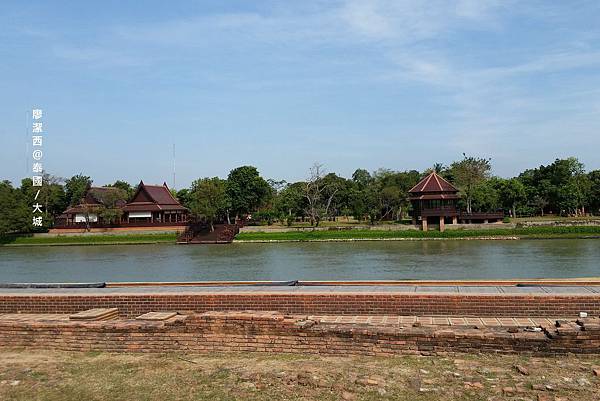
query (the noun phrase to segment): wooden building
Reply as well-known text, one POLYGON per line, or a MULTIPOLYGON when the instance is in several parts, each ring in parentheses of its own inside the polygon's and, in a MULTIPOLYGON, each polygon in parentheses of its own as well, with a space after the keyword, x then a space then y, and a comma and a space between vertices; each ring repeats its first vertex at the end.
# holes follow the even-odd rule
POLYGON ((115 194, 120 192, 117 188, 107 187, 93 187, 89 189, 78 205, 69 208, 60 216, 55 221, 54 229, 66 230, 87 228, 122 229, 130 227, 160 227, 179 226, 184 227, 188 224, 189 210, 181 204, 171 193, 166 183, 162 185, 146 185, 141 181, 135 193, 129 202, 125 199, 115 199, 115 194), (121 210, 120 216, 111 222, 103 221, 101 215, 101 211, 110 208, 121 210))
POLYGON ((458 202, 460 198, 458 189, 442 177, 434 172, 432 172, 417 183, 414 187, 409 190, 409 197, 413 209, 412 214, 413 224, 420 224, 423 230, 427 232, 429 225, 434 225, 439 226, 440 231, 444 231, 447 224, 466 224, 479 223, 484 224, 488 223, 501 222, 504 216, 503 212, 489 213, 471 213, 469 214, 461 212, 458 206, 458 202))
POLYGON ((439 225, 441 231, 443 231, 446 223, 457 224, 459 212, 457 204, 459 198, 458 189, 436 173, 432 172, 417 183, 414 187, 409 190, 409 195, 413 210, 413 223, 418 224, 420 219, 423 230, 427 231, 429 223, 439 225))
POLYGON ((146 223, 150 224, 173 223, 184 223, 188 221, 189 210, 181 205, 177 199, 172 195, 166 183, 162 185, 147 185, 140 181, 137 190, 130 201, 123 207, 123 213, 122 221, 125 223, 146 223))
POLYGON ((68 208, 57 220, 58 225, 65 225, 69 226, 76 225, 86 225, 90 223, 98 225, 104 223, 99 215, 99 211, 113 203, 115 207, 120 208, 124 207, 126 203, 126 199, 122 199, 118 198, 120 192, 117 188, 107 187, 91 187, 86 192, 84 196, 77 205, 68 208))

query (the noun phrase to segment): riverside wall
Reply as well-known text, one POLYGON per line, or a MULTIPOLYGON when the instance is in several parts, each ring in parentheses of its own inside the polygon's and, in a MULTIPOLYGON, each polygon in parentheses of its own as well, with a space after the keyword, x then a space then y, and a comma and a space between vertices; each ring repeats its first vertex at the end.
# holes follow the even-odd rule
POLYGON ((522 327, 498 328, 463 326, 372 326, 357 324, 325 324, 303 316, 287 315, 276 312, 247 312, 210 312, 202 314, 179 315, 164 321, 144 321, 132 319, 122 319, 86 322, 77 322, 55 316, 32 319, 13 320, 0 318, 0 348, 46 349, 72 351, 144 352, 275 352, 335 355, 374 355, 429 354, 455 352, 523 353, 548 355, 569 353, 596 354, 600 353, 600 322, 597 317, 580 321, 563 321, 531 331, 522 327))
POLYGON ((72 313, 91 308, 118 308, 123 316, 132 317, 152 311, 171 311, 200 313, 211 311, 237 311, 242 310, 275 311, 288 314, 376 315, 417 315, 496 316, 534 316, 573 317, 583 311, 595 316, 600 316, 600 294, 559 294, 505 293, 499 294, 463 293, 428 293, 350 292, 337 293, 325 292, 284 292, 280 291, 242 292, 229 291, 164 293, 159 291, 110 293, 99 291, 86 293, 10 292, 0 294, 0 313, 72 313))

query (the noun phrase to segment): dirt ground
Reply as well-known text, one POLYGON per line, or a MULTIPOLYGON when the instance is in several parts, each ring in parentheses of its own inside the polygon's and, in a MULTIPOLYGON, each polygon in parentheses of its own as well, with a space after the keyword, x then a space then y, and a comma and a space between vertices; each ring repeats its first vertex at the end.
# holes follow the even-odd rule
POLYGON ((458 354, 443 356, 365 357, 326 357, 306 355, 273 354, 218 354, 196 355, 176 354, 162 355, 54 352, 23 350, 2 350, 0 354, 0 400, 155 400, 159 401, 182 400, 467 400, 600 400, 600 357, 538 357, 458 354))

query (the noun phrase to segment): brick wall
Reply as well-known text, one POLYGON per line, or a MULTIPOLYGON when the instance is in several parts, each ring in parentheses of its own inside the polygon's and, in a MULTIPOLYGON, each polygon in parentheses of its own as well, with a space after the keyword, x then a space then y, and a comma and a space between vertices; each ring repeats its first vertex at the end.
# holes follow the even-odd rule
POLYGON ((127 320, 84 322, 60 321, 38 321, 32 322, 0 320, 0 347, 20 347, 74 351, 144 352, 279 352, 342 355, 390 355, 412 353, 464 352, 496 352, 509 353, 522 352, 534 354, 581 353, 600 353, 600 324, 597 318, 578 323, 572 321, 563 323, 559 328, 547 327, 544 332, 510 332, 505 328, 442 327, 438 326, 408 327, 397 327, 368 326, 353 324, 324 324, 312 321, 300 316, 288 316, 277 313, 225 312, 211 312, 199 315, 181 316, 162 322, 127 320))
POLYGON ((102 307, 118 307, 124 316, 134 317, 150 311, 171 311, 192 312, 246 310, 274 310, 290 314, 370 315, 450 315, 473 316, 527 316, 555 316, 574 317, 581 311, 585 311, 592 315, 600 315, 600 295, 504 295, 400 294, 362 294, 358 293, 332 294, 231 294, 182 293, 180 294, 46 295, 0 295, 0 313, 72 313, 91 308, 102 307))

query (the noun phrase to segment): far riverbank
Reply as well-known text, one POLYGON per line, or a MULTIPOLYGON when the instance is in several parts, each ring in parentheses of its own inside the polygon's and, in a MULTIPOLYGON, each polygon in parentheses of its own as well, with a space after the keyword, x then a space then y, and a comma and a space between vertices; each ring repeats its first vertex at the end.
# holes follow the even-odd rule
POLYGON ((0 247, 43 246, 107 245, 134 245, 136 244, 143 245, 164 243, 169 244, 176 244, 177 233, 169 233, 145 234, 94 234, 41 236, 16 236, 0 238, 0 247))
POLYGON ((428 240, 495 239, 551 239, 558 238, 563 239, 576 238, 600 238, 600 226, 570 226, 564 227, 547 226, 543 227, 527 227, 501 228, 448 230, 443 232, 437 231, 404 230, 400 231, 388 230, 336 230, 277 232, 242 232, 236 236, 235 242, 291 242, 372 240, 428 240))
MULTIPOLYGON (((276 232, 243 232, 237 235, 234 242, 312 242, 379 241, 425 240, 507 240, 530 239, 567 239, 600 238, 600 226, 569 226, 565 227, 543 226, 541 227, 528 227, 448 230, 443 232, 437 231, 403 230, 342 230, 331 228, 327 230, 276 232)), ((144 244, 176 244, 178 234, 172 233, 141 234, 122 234, 53 236, 16 236, 0 239, 0 247, 21 246, 57 246, 80 245, 121 245, 144 244)))

